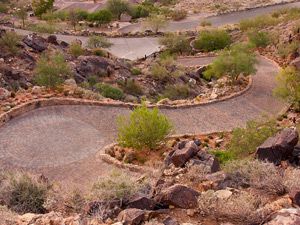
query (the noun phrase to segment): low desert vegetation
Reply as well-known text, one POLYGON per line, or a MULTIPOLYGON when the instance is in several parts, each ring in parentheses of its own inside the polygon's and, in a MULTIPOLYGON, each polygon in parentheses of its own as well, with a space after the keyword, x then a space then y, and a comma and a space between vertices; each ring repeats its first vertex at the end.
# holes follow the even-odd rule
POLYGON ((146 19, 143 24, 143 25, 145 29, 149 29, 154 32, 157 33, 167 26, 168 22, 165 16, 163 15, 155 15, 153 14, 146 18, 146 19))
POLYGON ((85 52, 80 43, 76 42, 72 42, 69 46, 69 52, 72 56, 77 57, 84 54, 84 52, 85 52))
POLYGON ((44 86, 50 88, 55 88, 63 83, 64 79, 70 76, 71 74, 71 70, 68 64, 65 60, 64 56, 60 53, 55 53, 57 54, 46 54, 41 57, 37 62, 37 64, 34 73, 36 74, 35 75, 34 79, 36 84, 40 86, 44 86))
POLYGON ((112 86, 108 84, 101 83, 97 83, 94 87, 103 97, 109 98, 117 100, 122 100, 124 98, 124 94, 122 90, 118 88, 112 86))
POLYGON ((167 85, 164 91, 162 96, 165 98, 171 99, 172 100, 185 99, 189 97, 190 93, 190 89, 188 85, 184 84, 176 84, 174 85, 167 85))
POLYGON ((0 41, 0 45, 1 49, 5 50, 12 54, 12 55, 16 55, 17 54, 19 50, 18 45, 20 43, 21 37, 19 36, 14 32, 7 32, 1 36, 0 41))
POLYGON ((191 50, 190 42, 189 38, 185 35, 181 35, 173 33, 169 33, 167 34, 161 38, 160 39, 160 44, 164 45, 167 49, 169 51, 172 53, 180 53, 178 54, 189 53, 191 50))
POLYGON ((263 48, 269 45, 271 42, 270 34, 266 32, 260 31, 255 31, 248 32, 248 36, 249 42, 255 46, 256 47, 261 47, 263 48))
POLYGON ((143 94, 143 90, 140 84, 134 79, 127 79, 124 81, 119 81, 119 84, 123 91, 127 94, 135 96, 138 96, 143 94))
POLYGON ((187 11, 183 10, 175 10, 171 12, 171 18, 175 21, 179 21, 185 19, 187 16, 187 11))
POLYGON ((231 38, 229 34, 224 30, 215 29, 213 30, 209 30, 201 31, 199 35, 195 41, 194 42, 194 47, 199 50, 206 52, 214 51, 223 49, 231 44, 231 38))
POLYGON ((293 40, 292 42, 288 43, 283 43, 279 44, 278 49, 278 55, 282 58, 288 58, 289 56, 293 56, 297 54, 298 49, 299 45, 299 41, 293 40))
POLYGON ((215 78, 219 78, 225 75, 229 76, 234 83, 240 75, 247 76, 256 72, 255 66, 257 62, 255 55, 251 48, 248 44, 236 44, 231 47, 221 52, 220 54, 213 62, 204 73, 204 77, 207 79, 215 78))
POLYGON ((94 49, 99 48, 108 48, 112 46, 112 44, 109 40, 104 37, 100 36, 91 36, 90 38, 89 36, 88 42, 87 44, 88 48, 94 49))
POLYGON ((276 78, 277 82, 277 86, 274 91, 275 95, 280 97, 290 103, 294 106, 296 110, 300 111, 300 73, 293 67, 289 66, 288 68, 282 69, 280 73, 278 74, 276 78))
POLYGON ((1 202, 8 206, 10 209, 19 213, 44 213, 45 211, 43 204, 46 200, 48 192, 50 188, 47 183, 44 182, 35 177, 25 173, 19 172, 2 172, 0 176, 1 180, 0 193, 1 202))
POLYGON ((58 32, 60 30, 58 26, 55 23, 51 22, 46 22, 48 23, 43 23, 31 24, 27 25, 27 29, 35 32, 40 33, 52 34, 58 32))
POLYGON ((130 147, 138 150, 145 149, 154 149, 158 147, 172 131, 172 125, 168 118, 164 115, 156 108, 152 109, 148 109, 145 104, 141 106, 136 108, 131 112, 130 117, 122 116, 118 118, 118 141, 121 146, 126 147, 130 147))
POLYGON ((151 66, 150 71, 151 76, 155 79, 163 81, 169 80, 174 77, 178 77, 184 74, 184 73, 183 69, 178 66, 175 61, 173 57, 169 56, 158 59, 158 60, 151 66))
POLYGON ((36 16, 40 16, 44 13, 45 13, 53 8, 54 2, 54 0, 33 0, 32 3, 32 7, 34 12, 36 16))

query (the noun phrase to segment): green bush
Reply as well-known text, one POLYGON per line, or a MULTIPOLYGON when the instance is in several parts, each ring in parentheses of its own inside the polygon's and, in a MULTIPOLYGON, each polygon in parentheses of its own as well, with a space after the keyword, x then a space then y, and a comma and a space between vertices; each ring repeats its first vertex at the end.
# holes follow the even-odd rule
POLYGON ((108 0, 107 3, 107 8, 116 18, 120 19, 121 14, 126 12, 129 13, 130 13, 130 6, 128 2, 129 1, 121 0, 108 0))
POLYGON ((131 147, 138 150, 146 148, 154 149, 165 140, 165 139, 170 133, 172 129, 172 125, 168 118, 161 113, 159 111, 157 108, 152 109, 148 109, 144 104, 142 106, 135 108, 131 113, 129 118, 122 116, 118 118, 118 143, 122 146, 127 147, 131 147))
POLYGON ((216 30, 211 30, 201 31, 197 39, 195 40, 194 45, 195 48, 206 52, 223 49, 224 48, 230 45, 231 41, 231 37, 230 36, 226 31, 222 30, 214 29, 216 30))
POLYGON ((107 52, 106 52, 100 48, 96 48, 94 49, 93 50, 93 54, 97 56, 106 57, 107 57, 107 52))
POLYGON ((112 43, 107 39, 105 37, 99 36, 94 35, 94 36, 89 37, 88 41, 87 46, 92 49, 97 48, 108 48, 112 46, 112 43))
POLYGON ((101 95, 107 98, 109 98, 117 100, 122 100, 124 97, 123 91, 121 89, 113 87, 113 86, 106 84, 101 83, 97 83, 95 86, 95 89, 100 92, 101 95))
POLYGON ((111 22, 112 20, 113 15, 109 10, 105 9, 101 10, 100 10, 96 12, 89 14, 88 19, 90 21, 96 22, 101 25, 103 24, 107 24, 111 22))
POLYGON ((43 55, 37 62, 37 64, 34 73, 35 74, 34 79, 35 83, 40 86, 45 86, 50 88, 54 88, 63 83, 65 77, 67 77, 71 75, 71 71, 67 62, 65 62, 64 56, 60 53, 56 53, 58 54, 50 55, 43 55))
POLYGON ((233 153, 234 152, 223 150, 213 150, 209 152, 218 158, 216 159, 220 160, 219 161, 221 165, 225 165, 228 162, 234 159, 235 157, 233 153))
POLYGON ((142 87, 133 79, 127 79, 126 81, 122 82, 120 82, 120 85, 124 92, 131 95, 136 96, 142 95, 143 93, 142 87))
POLYGON ((202 22, 201 20, 200 26, 205 27, 211 26, 212 24, 210 21, 204 20, 202 22))
POLYGON ((8 9, 9 9, 7 4, 3 3, 0 2, 0 13, 7 13, 8 9))
POLYGON ((130 14, 131 15, 133 19, 142 18, 148 17, 150 13, 149 14, 149 9, 145 6, 142 4, 137 4, 139 5, 134 5, 131 7, 130 14))
POLYGON ((50 23, 40 23, 38 24, 29 24, 27 27, 27 29, 33 31, 33 32, 42 33, 52 34, 58 31, 58 28, 54 25, 56 24, 50 23))
POLYGON ((54 0, 32 0, 32 7, 34 12, 36 16, 40 16, 44 13, 45 13, 53 8, 54 0))
POLYGON ((65 21, 67 20, 69 16, 69 12, 61 10, 57 11, 54 11, 56 12, 50 11, 49 11, 41 15, 41 19, 45 20, 46 21, 55 21, 59 20, 61 21, 65 21))
POLYGON ((277 75, 276 79, 277 83, 277 87, 274 90, 275 95, 282 98, 288 102, 292 104, 293 104, 296 109, 296 110, 300 110, 300 72, 298 71, 293 67, 286 67, 285 69, 281 70, 281 72, 277 75))
POLYGON ((0 45, 1 49, 3 49, 9 52, 14 55, 16 55, 17 54, 19 50, 18 45, 21 39, 15 32, 7 32, 1 36, 0 41, 0 45))
POLYGON ((151 76, 155 79, 163 81, 170 79, 174 77, 178 77, 184 74, 184 72, 181 68, 176 65, 176 63, 172 57, 166 56, 167 57, 163 57, 154 63, 150 68, 151 76))
POLYGON ((242 44, 238 44, 233 46, 229 49, 222 52, 213 62, 204 73, 204 77, 207 79, 211 79, 212 77, 219 78, 225 75, 227 75, 234 81, 241 75, 247 76, 256 72, 255 66, 257 61, 255 55, 251 50, 250 45, 242 44))
POLYGON ((270 120, 266 122, 261 122, 251 121, 247 122, 246 127, 244 128, 235 128, 232 133, 232 137, 227 147, 228 151, 230 151, 236 159, 247 157, 251 154, 255 152, 257 147, 263 143, 266 139, 274 135, 278 130, 277 131, 276 121, 274 120, 270 120))
POLYGON ((72 42, 69 46, 69 53, 74 56, 77 57, 84 54, 84 50, 81 45, 82 44, 80 44, 76 42, 72 42))
POLYGON ((168 22, 166 19, 166 17, 162 15, 155 15, 153 14, 146 18, 146 19, 143 24, 144 28, 149 29, 156 33, 163 28, 165 28, 167 26, 168 22))
POLYGON ((172 100, 184 99, 188 98, 190 94, 190 90, 188 85, 184 85, 176 84, 174 85, 170 85, 166 86, 165 91, 164 89, 163 96, 164 98, 168 98, 172 100))
POLYGON ((271 42, 269 33, 261 31, 253 31, 248 33, 248 37, 251 44, 254 44, 255 47, 265 47, 269 45, 270 43, 271 42))
POLYGON ((136 67, 132 68, 131 71, 132 75, 136 76, 141 74, 141 69, 140 69, 136 67))
POLYGON ((165 46, 171 53, 179 53, 181 54, 185 52, 189 52, 191 51, 190 42, 189 38, 185 35, 181 35, 173 33, 169 33, 159 39, 160 44, 165 46))
POLYGON ((3 173, 2 171, 0 183, 1 182, 0 192, 0 196, 2 203, 6 204, 9 208, 19 213, 44 213, 45 211, 43 205, 47 197, 47 194, 50 187, 45 183, 28 174, 22 173, 3 173))

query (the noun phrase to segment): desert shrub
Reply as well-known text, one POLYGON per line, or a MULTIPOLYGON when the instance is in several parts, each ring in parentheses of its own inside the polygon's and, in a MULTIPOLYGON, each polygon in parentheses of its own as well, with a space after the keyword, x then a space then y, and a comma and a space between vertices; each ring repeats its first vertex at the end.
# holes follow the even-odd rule
POLYGON ((225 75, 227 75, 234 81, 241 75, 247 76, 256 72, 255 65, 257 61, 255 55, 251 50, 250 45, 242 44, 238 44, 233 46, 229 49, 222 52, 213 62, 204 73, 204 77, 207 79, 215 78, 219 78, 225 75))
POLYGON ((100 92, 101 95, 107 98, 115 99, 116 100, 120 100, 124 98, 124 94, 122 90, 120 89, 107 84, 102 83, 98 83, 95 85, 95 89, 100 92))
POLYGON ((77 57, 84 54, 84 50, 81 45, 82 44, 80 44, 76 42, 72 42, 69 46, 69 53, 74 56, 77 57))
POLYGON ((213 24, 211 22, 206 20, 202 20, 200 24, 200 26, 205 27, 211 26, 213 24))
POLYGON ((168 98, 172 100, 185 99, 189 97, 190 93, 190 89, 188 85, 184 85, 176 84, 174 85, 167 85, 163 93, 163 97, 166 98, 168 98))
POLYGON ((216 30, 211 30, 201 31, 197 39, 195 40, 194 45, 195 48, 206 52, 223 49, 224 48, 230 45, 231 41, 231 37, 230 36, 227 32, 223 30, 215 29, 216 30))
POLYGON ((179 21, 185 19, 187 16, 187 11, 183 10, 175 10, 171 12, 171 18, 176 21, 179 21))
POLYGON ((258 16, 254 18, 249 19, 245 19, 240 22, 240 28, 243 32, 244 31, 251 29, 259 29, 274 25, 275 25, 280 22, 279 21, 278 18, 272 17, 272 16, 268 14, 269 15, 264 15, 258 16))
POLYGON ((217 158, 219 161, 221 165, 225 165, 228 162, 234 159, 235 157, 234 153, 232 151, 220 150, 211 150, 210 153, 217 157, 217 158))
POLYGON ((45 86, 50 88, 54 88, 63 83, 64 79, 65 78, 72 74, 69 66, 67 62, 65 61, 64 56, 60 53, 56 53, 58 54, 49 55, 51 54, 41 56, 41 57, 37 62, 37 64, 34 73, 35 75, 34 80, 37 85, 41 86, 45 86))
POLYGON ((107 24, 111 22, 112 20, 113 15, 109 10, 105 9, 101 10, 100 10, 93 13, 89 14, 88 19, 90 21, 96 22, 101 25, 103 24, 107 24))
POLYGON ((7 4, 0 2, 0 13, 6 13, 7 12, 9 8, 7 4))
POLYGON ((167 26, 168 22, 166 19, 166 17, 162 15, 149 15, 151 16, 147 17, 143 24, 143 26, 147 29, 149 29, 156 33, 163 28, 165 28, 167 26))
POLYGON ((121 14, 126 12, 129 13, 130 13, 130 6, 128 2, 129 1, 121 0, 108 0, 107 4, 107 8, 116 18, 120 19, 121 14))
POLYGON ((0 41, 0 45, 1 49, 3 49, 9 52, 14 55, 18 53, 19 50, 18 45, 21 39, 15 32, 7 32, 1 36, 0 41))
POLYGON ((250 121, 248 122, 247 123, 245 128, 235 128, 232 133, 232 137, 227 147, 228 151, 231 151, 235 158, 241 158, 249 156, 250 154, 255 152, 257 147, 263 143, 266 139, 274 135, 277 131, 276 121, 274 120, 269 120, 265 122, 250 121))
POLYGON ((199 209, 201 214, 215 218, 226 220, 240 224, 248 225, 253 224, 257 224, 263 220, 261 216, 255 212, 263 203, 258 196, 252 195, 248 193, 244 192, 234 193, 231 197, 227 198, 218 198, 214 191, 210 190, 202 193, 198 199, 199 209))
POLYGON ((189 182, 191 182, 196 183, 196 182, 200 183, 208 179, 205 177, 212 172, 211 171, 210 168, 203 164, 196 165, 196 164, 194 165, 188 165, 188 167, 187 171, 184 176, 189 182))
POLYGON ((65 21, 68 19, 69 13, 69 12, 61 10, 57 11, 54 11, 56 12, 50 11, 49 11, 41 15, 41 19, 47 21, 58 21, 56 20, 65 21))
POLYGON ((136 67, 132 68, 131 71, 132 75, 136 76, 141 74, 141 69, 140 69, 136 67))
POLYGON ((106 52, 100 48, 96 48, 94 49, 93 50, 93 54, 97 56, 106 57, 107 57, 107 52, 106 52))
POLYGON ((77 189, 76 189, 67 195, 67 196, 64 202, 65 210, 68 213, 79 213, 83 210, 86 203, 86 200, 84 196, 83 196, 81 191, 77 189))
POLYGON ((233 183, 233 186, 240 187, 252 187, 273 194, 281 195, 286 192, 286 188, 283 178, 276 167, 273 163, 264 162, 257 160, 236 160, 228 163, 224 166, 224 170, 228 175, 233 183))
POLYGON ((130 14, 133 18, 134 19, 148 17, 150 13, 149 12, 148 6, 147 8, 146 6, 142 4, 137 4, 139 5, 134 5, 131 7, 130 14))
POLYGON ((40 16, 44 13, 45 13, 53 8, 54 0, 33 0, 32 3, 32 7, 34 12, 36 16, 40 16))
POLYGON ((112 200, 121 200, 128 199, 134 195, 140 192, 143 192, 143 188, 145 184, 137 182, 134 178, 126 173, 120 172, 122 171, 114 170, 109 176, 101 178, 100 180, 93 185, 92 190, 92 198, 99 200, 109 201, 112 200))
POLYGON ((151 76, 155 79, 164 81, 170 79, 174 77, 178 77, 184 74, 184 71, 178 66, 177 66, 175 61, 173 57, 165 56, 167 57, 162 57, 151 66, 150 70, 151 76))
POLYGON ((96 35, 89 37, 88 41, 87 46, 92 49, 97 48, 108 48, 112 46, 112 44, 109 40, 104 37, 100 36, 94 36, 96 35))
POLYGON ((141 86, 133 79, 127 79, 124 81, 119 83, 124 92, 131 95, 138 96, 144 93, 143 92, 143 91, 141 86))
POLYGON ((270 37, 269 33, 261 31, 253 31, 248 33, 248 36, 250 43, 254 44, 257 47, 265 47, 270 44, 270 37))
POLYGON ((293 54, 297 53, 299 46, 299 42, 294 40, 290 43, 288 43, 280 44, 278 47, 278 53, 281 58, 286 58, 291 55, 295 55, 293 54))
POLYGON ((156 108, 152 109, 149 109, 144 105, 136 108, 131 112, 130 117, 118 117, 118 141, 121 146, 127 147, 131 147, 135 149, 141 149, 145 148, 154 149, 165 140, 165 139, 170 133, 172 129, 172 125, 168 118, 164 115, 156 108))
POLYGON ((51 23, 39 23, 37 24, 29 24, 27 27, 27 29, 38 33, 43 33, 52 34, 58 31, 59 30, 55 24, 51 23))
POLYGON ((160 44, 164 45, 171 53, 179 53, 181 54, 185 52, 190 52, 191 50, 189 38, 185 35, 180 35, 173 33, 169 33, 159 39, 160 44))
POLYGON ((281 98, 294 105, 294 107, 298 110, 300 110, 300 72, 298 71, 293 67, 287 67, 284 69, 282 69, 276 78, 277 84, 276 88, 274 90, 275 95, 281 98))
POLYGON ((18 172, 10 173, 6 173, 2 172, 0 179, 1 184, 0 193, 0 197, 3 202, 11 209, 19 213, 26 213, 30 212, 35 213, 43 213, 45 210, 43 206, 47 196, 47 193, 50 187, 45 183, 30 175, 25 173, 16 173, 18 172))

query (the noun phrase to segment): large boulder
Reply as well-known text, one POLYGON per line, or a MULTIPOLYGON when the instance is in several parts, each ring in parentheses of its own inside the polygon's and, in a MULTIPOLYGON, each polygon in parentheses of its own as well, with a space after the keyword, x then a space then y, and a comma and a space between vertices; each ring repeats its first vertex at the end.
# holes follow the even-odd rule
POLYGON ((286 160, 292 157, 293 152, 294 148, 298 142, 299 138, 299 134, 295 128, 285 128, 280 132, 278 133, 273 137, 268 138, 262 145, 257 148, 256 155, 259 160, 263 160, 264 161, 266 160, 273 163, 277 165, 283 160, 286 160))
POLYGON ((110 75, 113 71, 113 62, 110 60, 106 58, 97 56, 80 56, 77 63, 75 69, 78 75, 79 76, 76 76, 78 82, 84 81, 81 79, 85 79, 91 76, 94 76, 101 77, 110 75))
POLYGON ((120 212, 118 216, 118 221, 123 223, 125 225, 138 225, 142 223, 145 219, 146 214, 144 210, 139 209, 135 209, 134 208, 130 209, 126 209, 120 212))
POLYGON ((41 52, 47 49, 48 46, 47 41, 47 40, 42 37, 35 34, 29 34, 23 38, 23 42, 28 46, 32 48, 34 50, 38 52, 41 52))
POLYGON ((145 196, 137 196, 139 197, 135 197, 128 202, 127 207, 129 208, 133 208, 145 210, 153 210, 155 208, 156 204, 157 203, 153 200, 145 196))
POLYGON ((191 160, 192 164, 197 165, 201 165, 208 169, 209 172, 214 173, 218 171, 220 171, 220 164, 218 159, 214 156, 203 151, 199 151, 196 155, 195 159, 193 159, 191 160))
POLYGON ((296 208, 290 208, 288 209, 281 209, 275 216, 272 220, 265 224, 268 225, 296 225, 300 224, 300 209, 296 208))
POLYGON ((176 167, 180 167, 184 166, 186 162, 190 160, 193 156, 195 156, 200 149, 195 143, 194 141, 190 141, 188 142, 180 142, 176 145, 174 149, 167 157, 165 161, 166 164, 168 165, 172 163, 176 167))
POLYGON ((178 184, 176 184, 172 186, 163 190, 155 196, 155 200, 163 205, 167 206, 171 205, 180 208, 188 209, 192 208, 196 208, 198 204, 197 197, 198 199, 199 194, 198 192, 188 187, 178 184))

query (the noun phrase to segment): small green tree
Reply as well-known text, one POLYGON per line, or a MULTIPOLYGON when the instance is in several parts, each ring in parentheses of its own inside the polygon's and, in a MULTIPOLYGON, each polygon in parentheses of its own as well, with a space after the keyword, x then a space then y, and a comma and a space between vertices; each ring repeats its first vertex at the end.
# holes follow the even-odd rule
POLYGON ((175 53, 179 53, 181 54, 185 52, 189 52, 191 51, 190 42, 187 36, 185 35, 180 35, 172 33, 168 33, 159 40, 161 45, 164 45, 170 52, 175 53))
POLYGON ((107 39, 105 37, 99 36, 94 35, 94 36, 89 37, 88 42, 87 44, 88 48, 94 49, 99 48, 108 48, 112 46, 112 43, 107 39))
POLYGON ((214 29, 215 30, 211 30, 201 31, 197 39, 195 40, 194 45, 195 48, 206 52, 223 49, 228 46, 229 46, 231 42, 231 38, 229 34, 225 31, 224 30, 214 29))
POLYGON ((14 55, 18 53, 18 45, 21 39, 15 32, 4 32, 6 33, 2 35, 0 39, 0 45, 1 49, 5 50, 9 52, 14 55))
POLYGON ((42 14, 47 12, 47 11, 52 9, 53 8, 54 0, 32 0, 32 7, 34 12, 36 16, 41 16, 42 14))
POLYGON ((88 16, 88 20, 91 21, 96 22, 101 25, 110 23, 112 20, 113 15, 112 14, 109 10, 105 9, 101 10, 100 10, 96 12, 92 13, 88 16))
POLYGON ((284 69, 278 74, 276 78, 277 82, 277 86, 274 90, 275 95, 280 97, 292 104, 294 105, 297 110, 300 110, 300 72, 298 71, 293 67, 289 66, 284 69))
POLYGON ((168 22, 166 19, 166 17, 162 15, 151 15, 146 19, 144 23, 144 27, 147 29, 149 29, 156 33, 163 28, 165 28, 167 26, 168 22))
POLYGON ((84 50, 80 44, 76 42, 72 42, 69 47, 69 53, 74 56, 77 57, 84 54, 84 50))
POLYGON ((68 77, 71 73, 70 67, 69 66, 65 60, 63 55, 60 53, 56 53, 58 54, 49 55, 44 55, 37 61, 37 65, 34 72, 35 74, 34 80, 37 85, 44 86, 51 88, 54 88, 63 83, 64 79, 64 78, 68 77))
POLYGON ((171 123, 168 118, 164 115, 156 108, 152 109, 148 109, 145 105, 141 105, 143 106, 138 107, 132 111, 129 118, 122 116, 118 118, 118 141, 121 146, 127 147, 131 147, 138 150, 145 148, 154 149, 162 142, 164 141, 166 137, 171 133, 172 127, 171 123))
POLYGON ((243 75, 247 76, 256 72, 255 65, 257 61, 255 55, 251 50, 250 45, 242 44, 238 44, 233 46, 229 49, 224 51, 216 58, 212 64, 204 73, 204 77, 207 79, 211 79, 212 77, 219 78, 225 75, 231 76, 232 81, 236 81, 239 75, 243 75))
POLYGON ((116 18, 120 19, 121 14, 126 12, 129 13, 130 11, 130 7, 128 1, 122 0, 108 0, 107 4, 107 8, 116 18))

